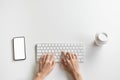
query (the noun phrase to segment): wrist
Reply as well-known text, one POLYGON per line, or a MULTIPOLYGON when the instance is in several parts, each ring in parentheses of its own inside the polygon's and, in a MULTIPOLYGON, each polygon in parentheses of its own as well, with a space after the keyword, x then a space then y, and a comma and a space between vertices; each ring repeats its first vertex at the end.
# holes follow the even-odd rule
POLYGON ((44 80, 45 76, 45 75, 39 72, 40 73, 37 73, 35 80, 44 80))
POLYGON ((80 72, 73 72, 73 75, 72 73, 74 80, 82 80, 82 76, 81 76, 80 72))

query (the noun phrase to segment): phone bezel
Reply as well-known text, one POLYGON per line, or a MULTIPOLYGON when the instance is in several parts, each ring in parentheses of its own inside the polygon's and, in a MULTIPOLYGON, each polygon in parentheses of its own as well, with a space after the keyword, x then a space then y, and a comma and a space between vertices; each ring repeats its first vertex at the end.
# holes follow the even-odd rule
POLYGON ((21 37, 13 37, 13 60, 16 61, 25 60, 26 58, 26 48, 25 37, 23 36, 19 36, 21 37), (16 39, 17 38, 24 38, 24 52, 25 58, 21 59, 15 59, 15 55, 14 48, 14 39, 16 39))

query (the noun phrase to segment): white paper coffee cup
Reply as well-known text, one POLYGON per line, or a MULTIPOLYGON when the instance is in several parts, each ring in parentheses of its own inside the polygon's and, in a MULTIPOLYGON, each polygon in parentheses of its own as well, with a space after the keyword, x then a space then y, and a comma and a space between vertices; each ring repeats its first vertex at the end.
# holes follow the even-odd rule
POLYGON ((107 43, 108 39, 108 35, 107 34, 103 32, 104 33, 97 33, 95 36, 95 43, 96 45, 101 46, 107 43))

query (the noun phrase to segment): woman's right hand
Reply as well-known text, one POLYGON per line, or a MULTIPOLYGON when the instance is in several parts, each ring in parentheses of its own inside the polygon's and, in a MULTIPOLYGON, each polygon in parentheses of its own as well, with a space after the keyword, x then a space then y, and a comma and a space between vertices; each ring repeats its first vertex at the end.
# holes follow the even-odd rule
POLYGON ((79 68, 79 64, 78 59, 76 54, 67 52, 68 53, 62 52, 62 56, 61 61, 66 71, 67 71, 72 75, 75 80, 82 80, 82 79, 79 68))

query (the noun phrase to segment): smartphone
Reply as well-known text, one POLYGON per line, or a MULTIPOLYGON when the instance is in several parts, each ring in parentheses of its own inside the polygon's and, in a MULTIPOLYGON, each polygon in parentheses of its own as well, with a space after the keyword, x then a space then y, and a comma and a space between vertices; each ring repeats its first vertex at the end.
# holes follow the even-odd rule
POLYGON ((14 50, 13 58, 15 61, 24 60, 26 59, 26 50, 25 41, 25 37, 14 37, 13 40, 13 52, 14 50))

